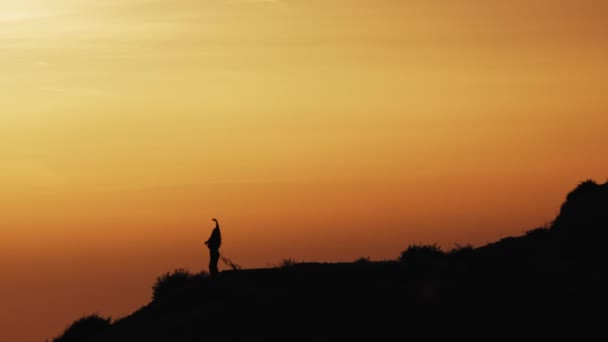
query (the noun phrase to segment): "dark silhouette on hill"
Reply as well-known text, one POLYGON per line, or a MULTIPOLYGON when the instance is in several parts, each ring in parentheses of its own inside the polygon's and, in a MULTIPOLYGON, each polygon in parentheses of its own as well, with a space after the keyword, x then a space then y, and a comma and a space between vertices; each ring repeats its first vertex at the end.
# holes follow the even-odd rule
POLYGON ((210 253, 209 270, 212 277, 214 277, 219 273, 218 267, 218 263, 220 258, 220 254, 219 249, 221 245, 221 234, 219 224, 217 220, 215 218, 211 219, 216 223, 216 225, 212 232, 211 236, 209 238, 204 244, 208 246, 210 253))
POLYGON ((90 338, 76 339, 65 334, 53 341, 117 342, 126 341, 206 341, 216 339, 226 341, 289 341, 404 340, 410 337, 423 336, 428 339, 481 337, 488 340, 510 337, 522 338, 575 336, 579 341, 595 334, 603 334, 607 273, 604 235, 608 225, 608 183, 601 185, 586 180, 570 193, 553 223, 529 231, 522 236, 506 238, 480 247, 459 246, 447 252, 434 245, 411 245, 394 260, 372 261, 364 257, 350 263, 301 263, 289 258, 274 268, 223 271, 222 277, 212 278, 208 273, 192 274, 185 270, 177 270, 159 277, 155 285, 152 301, 134 313, 100 329, 91 328, 90 338))
POLYGON ((583 255, 606 255, 607 248, 605 248, 608 236, 608 182, 602 185, 598 184, 591 180, 584 181, 574 190, 568 194, 565 202, 561 207, 560 212, 553 224, 553 231, 558 234, 562 245, 564 256, 571 256, 575 257, 583 255))
POLYGON ((83 341, 94 336, 110 327, 111 323, 111 318, 103 318, 96 314, 91 314, 93 315, 84 316, 75 322, 63 332, 61 336, 57 337, 54 341, 83 341))

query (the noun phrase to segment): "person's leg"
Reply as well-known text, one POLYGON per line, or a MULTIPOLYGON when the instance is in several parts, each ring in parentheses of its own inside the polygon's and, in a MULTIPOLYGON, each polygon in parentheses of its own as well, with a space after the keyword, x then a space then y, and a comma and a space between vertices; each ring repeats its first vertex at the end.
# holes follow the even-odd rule
POLYGON ((210 273, 212 277, 216 276, 218 272, 219 252, 218 250, 213 250, 213 248, 210 252, 210 263, 209 265, 210 273))
POLYGON ((209 271, 211 276, 213 277, 214 275, 214 271, 213 262, 214 254, 212 249, 210 249, 210 254, 209 265, 209 271))

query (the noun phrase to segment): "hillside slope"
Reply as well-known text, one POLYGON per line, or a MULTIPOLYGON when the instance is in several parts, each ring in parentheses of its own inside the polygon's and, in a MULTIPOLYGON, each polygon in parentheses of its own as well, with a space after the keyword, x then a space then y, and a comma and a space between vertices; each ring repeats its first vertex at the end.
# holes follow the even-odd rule
POLYGON ((379 262, 364 261, 349 263, 298 263, 275 268, 225 271, 212 280, 205 275, 170 274, 156 284, 154 300, 131 315, 90 332, 88 338, 71 338, 68 334, 55 338, 55 342, 74 341, 102 342, 137 341, 273 340, 292 341, 320 341, 355 339, 386 340, 395 336, 404 337, 420 333, 430 337, 447 335, 471 337, 483 331, 504 334, 530 334, 557 335, 567 332, 579 334, 601 332, 604 322, 601 314, 605 308, 606 250, 603 239, 608 225, 608 183, 601 185, 587 180, 569 194, 552 226, 533 230, 522 236, 508 238, 477 248, 465 248, 447 253, 431 248, 409 247, 399 260, 379 262))

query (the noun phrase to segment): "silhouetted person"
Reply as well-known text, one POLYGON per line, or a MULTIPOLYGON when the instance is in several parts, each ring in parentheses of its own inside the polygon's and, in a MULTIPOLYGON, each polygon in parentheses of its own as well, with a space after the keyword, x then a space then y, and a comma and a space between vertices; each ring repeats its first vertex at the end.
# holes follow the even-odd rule
POLYGON ((210 237, 205 243, 208 247, 210 252, 209 270, 212 277, 216 276, 218 272, 218 263, 220 256, 219 250, 221 243, 221 236, 219 224, 217 220, 214 217, 212 220, 216 222, 216 227, 214 228, 210 237))

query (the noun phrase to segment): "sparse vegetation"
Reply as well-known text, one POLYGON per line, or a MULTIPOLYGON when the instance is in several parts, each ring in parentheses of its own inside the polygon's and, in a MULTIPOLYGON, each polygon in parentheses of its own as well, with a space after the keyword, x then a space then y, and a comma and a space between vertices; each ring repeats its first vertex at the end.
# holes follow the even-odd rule
POLYGON ((192 274, 187 269, 180 268, 173 271, 172 273, 168 272, 158 277, 153 287, 153 300, 156 301, 172 297, 183 292, 210 277, 208 275, 205 271, 198 274, 192 274))
POLYGON ((437 244, 428 245, 418 244, 414 244, 409 246, 406 250, 402 252, 398 260, 402 262, 425 261, 437 260, 442 258, 446 255, 437 244))
POLYGON ((356 259, 355 262, 356 263, 360 264, 365 263, 370 263, 371 261, 372 260, 368 257, 363 257, 356 259))
POLYGON ((281 268, 283 269, 292 267, 297 264, 297 262, 294 258, 288 257, 290 258, 285 258, 280 261, 278 265, 276 265, 277 268, 281 268))
POLYGON ((463 245, 456 244, 456 246, 447 253, 450 257, 462 259, 463 258, 469 258, 473 256, 474 252, 474 248, 471 244, 463 245))
POLYGON ((90 315, 84 316, 73 323, 59 336, 53 339, 53 342, 72 342, 70 341, 78 342, 96 335, 97 334, 106 329, 111 325, 112 321, 110 317, 104 318, 95 313, 90 315))

